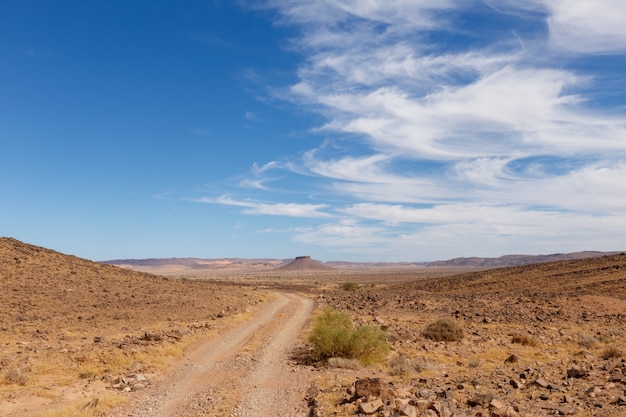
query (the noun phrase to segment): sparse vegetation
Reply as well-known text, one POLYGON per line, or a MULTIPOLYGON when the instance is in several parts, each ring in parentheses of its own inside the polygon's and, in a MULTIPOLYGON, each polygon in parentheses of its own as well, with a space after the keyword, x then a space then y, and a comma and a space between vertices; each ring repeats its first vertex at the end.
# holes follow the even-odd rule
POLYGON ((127 398, 117 394, 105 394, 87 402, 83 399, 74 401, 59 408, 43 411, 34 415, 34 417, 91 417, 104 415, 105 412, 117 406, 126 402, 127 398))
POLYGON ((365 365, 382 361, 391 348, 385 338, 384 332, 379 328, 372 326, 362 326, 355 328, 347 315, 334 309, 327 308, 315 319, 313 330, 309 338, 313 346, 314 354, 321 359, 337 357, 358 360, 365 365))
POLYGON ((603 351, 600 356, 602 359, 606 360, 616 358, 620 358, 624 356, 624 352, 618 348, 613 346, 605 349, 603 351))
POLYGON ((4 379, 7 383, 11 384, 15 384, 20 386, 24 386, 29 382, 30 371, 27 369, 19 367, 14 367, 7 369, 4 373, 4 379))
POLYGON ((332 357, 327 360, 328 365, 332 367, 344 369, 349 369, 356 370, 361 369, 362 365, 360 361, 356 359, 352 359, 337 357, 332 357))
POLYGON ((531 337, 527 335, 521 335, 517 334, 519 335, 513 335, 512 338, 511 342, 515 344, 520 344, 524 346, 529 346, 533 347, 537 346, 537 342, 531 337))
POLYGON ((583 335, 580 340, 579 342, 580 346, 584 347, 588 349, 595 347, 599 342, 595 337, 588 335, 583 335))
POLYGON ((340 286, 341 288, 346 291, 353 291, 357 290, 360 287, 359 284, 358 284, 354 282, 344 282, 340 284, 340 286))
POLYGON ((425 337, 434 341, 438 341, 451 342, 463 340, 464 334, 463 329, 453 320, 449 318, 442 318, 428 325, 424 331, 424 335, 425 337))
POLYGON ((422 363, 418 362, 415 358, 408 358, 403 355, 397 355, 388 361, 389 374, 394 375, 409 375, 413 373, 422 371, 422 363))

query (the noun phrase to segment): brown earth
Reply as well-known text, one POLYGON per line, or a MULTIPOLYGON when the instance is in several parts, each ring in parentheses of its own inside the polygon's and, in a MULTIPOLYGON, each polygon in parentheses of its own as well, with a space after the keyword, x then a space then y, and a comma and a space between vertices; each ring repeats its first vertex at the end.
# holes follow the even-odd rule
POLYGON ((0 239, 0 406, 0 415, 25 416, 219 416, 289 415, 293 416, 404 415, 447 417, 547 416, 556 415, 616 417, 626 415, 626 255, 461 273, 464 269, 430 268, 375 270, 302 270, 196 276, 193 280, 165 278, 98 264, 8 239, 0 239), (331 367, 325 362, 313 362, 309 347, 296 340, 312 305, 302 295, 314 299, 319 307, 332 306, 349 314, 355 324, 371 324, 383 328, 393 348, 387 363, 374 366, 331 367), (441 317, 452 318, 465 332, 462 341, 437 343, 424 337, 424 327, 441 317), (358 398, 357 392, 364 392, 355 381, 377 376, 386 388, 358 398), (61 407, 73 400, 79 407, 59 414, 37 414, 51 408, 61 407))
MULTIPOLYGON (((357 323, 378 325, 385 328, 393 348, 392 360, 376 374, 395 385, 397 396, 374 415, 385 415, 398 410, 393 405, 407 401, 420 416, 538 416, 561 415, 617 417, 626 415, 626 254, 605 257, 490 270, 434 279, 418 279, 413 282, 393 286, 365 285, 354 291, 345 291, 339 288, 326 288, 320 296, 320 303, 349 313, 357 323), (457 342, 435 342, 423 336, 426 325, 444 317, 453 319, 464 331, 464 338, 457 342)), ((360 406, 345 391, 354 391, 354 380, 372 375, 362 370, 337 370, 338 382, 326 385, 320 394, 325 400, 319 415, 354 415, 360 406)))
POLYGON ((105 387, 100 383, 103 377, 115 379, 140 367, 143 373, 154 372, 181 354, 178 347, 195 336, 216 334, 230 320, 238 319, 267 299, 267 295, 249 288, 223 283, 171 279, 99 264, 7 238, 0 238, 0 364, 0 416, 32 415, 37 411, 74 399, 96 397, 105 387))

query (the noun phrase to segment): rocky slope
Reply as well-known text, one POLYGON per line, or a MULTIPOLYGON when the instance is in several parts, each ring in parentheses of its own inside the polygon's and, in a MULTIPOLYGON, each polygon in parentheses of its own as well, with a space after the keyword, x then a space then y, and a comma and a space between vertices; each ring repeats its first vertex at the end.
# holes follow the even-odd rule
POLYGON ((364 286, 354 291, 327 289, 320 297, 320 302, 351 314, 355 322, 380 326, 386 329, 394 352, 386 366, 378 373, 377 390, 358 393, 358 381, 373 376, 371 371, 336 370, 336 383, 326 385, 319 396, 333 401, 321 401, 318 415, 348 415, 356 413, 379 416, 392 415, 442 417, 491 417, 514 416, 531 417, 558 415, 615 417, 626 415, 626 254, 607 257, 491 270, 435 279, 423 279, 396 286, 364 286), (436 342, 425 336, 425 327, 441 318, 452 319, 463 330, 464 336, 460 341, 436 342))

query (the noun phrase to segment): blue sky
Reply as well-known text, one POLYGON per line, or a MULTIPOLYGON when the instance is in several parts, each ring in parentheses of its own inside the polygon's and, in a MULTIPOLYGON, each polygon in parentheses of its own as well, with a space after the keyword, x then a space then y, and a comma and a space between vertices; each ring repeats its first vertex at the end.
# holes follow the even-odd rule
POLYGON ((621 0, 377 0, 157 1, 52 1, 6 0, 0 4, 0 234, 93 260, 159 257, 254 257, 287 258, 306 254, 322 260, 387 261, 424 261, 457 257, 626 249, 626 11, 621 0))

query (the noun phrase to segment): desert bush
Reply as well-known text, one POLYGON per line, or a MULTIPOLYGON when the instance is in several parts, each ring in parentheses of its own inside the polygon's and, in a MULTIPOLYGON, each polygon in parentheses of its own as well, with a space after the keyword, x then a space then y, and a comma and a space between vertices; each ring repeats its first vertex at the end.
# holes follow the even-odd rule
POLYGON ((360 287, 359 284, 358 284, 354 282, 343 282, 345 283, 341 283, 340 286, 343 290, 348 291, 354 291, 360 287))
POLYGON ((17 367, 12 367, 4 371, 4 378, 8 383, 23 386, 27 384, 29 380, 29 371, 25 369, 17 367))
POLYGON ((537 346, 537 342, 534 339, 529 336, 525 335, 513 335, 512 338, 512 343, 519 344, 526 346, 537 346))
POLYGON ((357 359, 365 365, 381 361, 391 349, 385 338, 384 332, 379 328, 371 326, 363 326, 355 328, 347 315, 330 308, 325 310, 315 319, 313 329, 309 339, 313 346, 313 351, 316 357, 322 359, 337 357, 351 359, 357 359))
POLYGON ((473 358, 468 361, 468 367, 473 368, 479 368, 483 365, 484 361, 483 359, 477 358, 473 358))
POLYGON ((608 347, 600 355, 602 359, 606 360, 614 358, 621 358, 625 353, 616 347, 608 347))
POLYGON ((421 372, 423 369, 423 362, 419 362, 414 359, 407 358, 403 355, 398 355, 389 360, 388 363, 389 373, 396 376, 401 375, 406 375, 417 372, 421 372))
POLYGON ((425 328, 424 333, 425 337, 434 341, 444 341, 446 342, 459 341, 463 339, 464 335, 463 329, 453 320, 449 318, 442 318, 432 323, 425 328))
POLYGON ((580 340, 579 342, 580 346, 584 347, 588 349, 592 348, 592 347, 596 346, 599 341, 595 337, 588 335, 583 335, 580 340))

